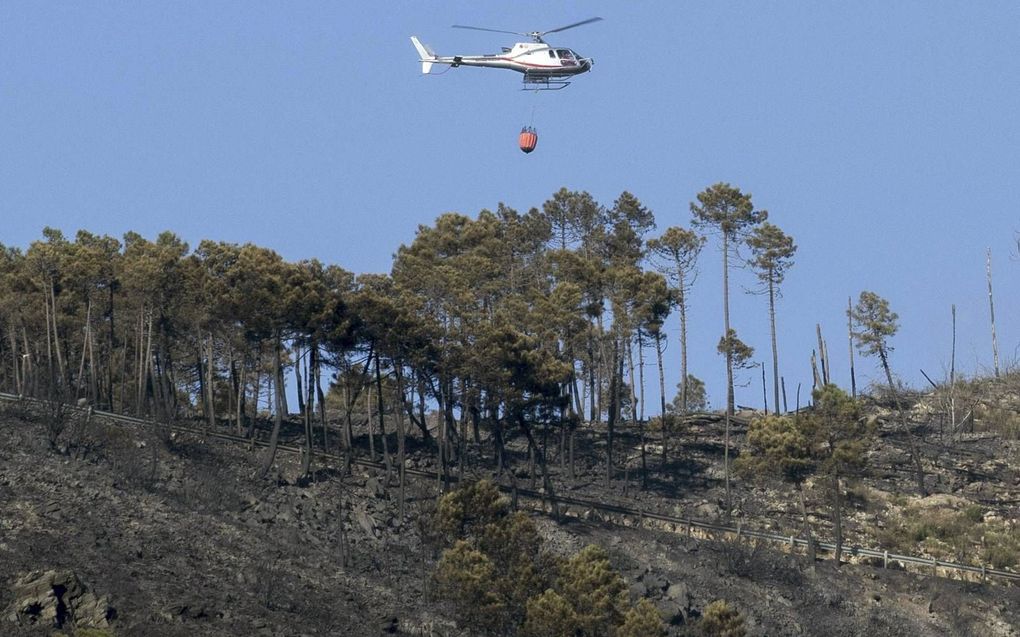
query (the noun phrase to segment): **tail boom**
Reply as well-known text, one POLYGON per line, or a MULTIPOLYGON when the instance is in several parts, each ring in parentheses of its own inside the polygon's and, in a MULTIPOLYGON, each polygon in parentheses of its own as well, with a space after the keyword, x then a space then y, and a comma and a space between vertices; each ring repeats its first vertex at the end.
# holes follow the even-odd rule
POLYGON ((438 57, 433 50, 423 43, 415 36, 411 36, 411 40, 413 44, 418 52, 422 66, 422 74, 429 74, 434 63, 438 61, 438 57))

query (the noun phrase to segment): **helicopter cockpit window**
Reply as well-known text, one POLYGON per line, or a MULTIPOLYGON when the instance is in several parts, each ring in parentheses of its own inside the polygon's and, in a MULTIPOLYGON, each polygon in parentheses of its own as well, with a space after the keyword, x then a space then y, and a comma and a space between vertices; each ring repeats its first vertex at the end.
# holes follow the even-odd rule
POLYGON ((549 57, 555 59, 556 57, 556 52, 553 50, 551 49, 547 52, 549 53, 549 57))
POLYGON ((574 58, 572 51, 563 49, 557 51, 560 58, 566 60, 573 60, 574 58))

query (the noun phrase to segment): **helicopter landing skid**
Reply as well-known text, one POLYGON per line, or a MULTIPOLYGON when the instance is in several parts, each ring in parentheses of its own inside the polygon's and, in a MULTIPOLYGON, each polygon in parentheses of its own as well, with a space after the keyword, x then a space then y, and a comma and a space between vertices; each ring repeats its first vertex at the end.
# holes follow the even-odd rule
POLYGON ((545 90, 562 90, 572 83, 566 80, 546 78, 544 77, 530 77, 526 75, 523 79, 523 85, 521 90, 532 90, 536 91, 545 90))

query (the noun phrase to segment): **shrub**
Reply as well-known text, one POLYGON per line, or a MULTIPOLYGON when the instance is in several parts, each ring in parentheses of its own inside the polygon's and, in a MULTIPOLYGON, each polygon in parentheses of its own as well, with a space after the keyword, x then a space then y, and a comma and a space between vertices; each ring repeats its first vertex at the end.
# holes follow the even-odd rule
POLYGON ((475 549, 466 541, 458 540, 453 547, 444 552, 438 564, 434 577, 444 597, 453 603, 466 623, 485 630, 496 631, 505 621, 505 606, 494 591, 494 568, 492 563, 482 552, 475 549))
POLYGON ((906 553, 914 553, 920 548, 928 554, 941 559, 963 560, 977 553, 982 564, 989 564, 996 568, 1014 568, 1020 565, 1020 537, 1007 524, 1000 521, 984 523, 984 507, 975 504, 968 506, 961 511, 923 510, 915 506, 905 508, 900 519, 892 522, 879 536, 880 542, 889 549, 906 553), (975 547, 980 547, 980 551, 975 551, 975 547))
POLYGON ((699 623, 699 630, 707 637, 743 637, 746 633, 743 615, 723 600, 717 600, 707 606, 699 623))
POLYGON ((583 635, 607 634, 610 626, 620 624, 628 603, 627 588, 624 579, 612 569, 606 551, 599 546, 589 545, 566 561, 556 582, 564 597, 574 606, 583 635))
POLYGON ((527 601, 526 619, 521 632, 526 637, 558 637, 576 635, 581 628, 580 622, 571 604, 558 593, 548 588, 545 592, 527 601))
POLYGON ((496 486, 488 480, 480 480, 444 495, 439 500, 433 521, 437 530, 445 535, 450 540, 476 534, 481 528, 498 521, 509 513, 509 502, 500 495, 496 486))
POLYGON ((522 634, 531 637, 575 637, 663 635, 662 623, 655 608, 646 601, 630 608, 625 580, 612 568, 606 550, 590 545, 568 559, 557 558, 544 549, 542 538, 530 517, 520 512, 512 513, 492 482, 482 481, 445 495, 439 500, 429 526, 443 531, 452 544, 442 553, 433 576, 439 597, 450 602, 459 614, 459 622, 481 634, 522 634))
POLYGON ((982 551, 982 557, 985 563, 991 564, 995 568, 999 569, 1010 568, 1017 568, 1020 564, 1020 538, 1017 533, 1006 531, 1000 532, 992 532, 987 534, 984 539, 985 546, 982 551))
POLYGON ((667 634, 658 610, 649 600, 643 598, 624 614, 623 623, 615 633, 616 637, 663 637, 667 634))

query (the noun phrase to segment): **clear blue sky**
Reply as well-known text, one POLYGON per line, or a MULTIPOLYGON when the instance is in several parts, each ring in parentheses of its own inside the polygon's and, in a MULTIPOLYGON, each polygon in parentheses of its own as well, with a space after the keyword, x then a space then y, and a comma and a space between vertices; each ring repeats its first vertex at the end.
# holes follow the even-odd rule
MULTIPOLYGON (((705 185, 725 180, 744 189, 801 246, 778 309, 781 364, 792 402, 797 381, 810 385, 809 358, 818 321, 828 340, 836 381, 846 383, 845 299, 865 288, 886 297, 902 319, 891 364, 912 385, 924 385, 918 369, 940 378, 949 360, 951 302, 959 308, 958 368, 971 372, 992 366, 984 253, 992 248, 1000 357, 1015 362, 1020 342, 1020 268, 1014 236, 1020 225, 1020 4, 1013 2, 683 2, 498 3, 181 2, 46 2, 6 0, 0 9, 0 243, 25 247, 47 226, 112 234, 174 230, 193 245, 203 238, 265 245, 293 260, 314 257, 360 272, 389 270, 393 251, 445 210, 474 214, 501 201, 522 210, 539 205, 561 186, 589 191, 607 205, 628 189, 655 211, 660 227, 690 223, 688 204, 705 185), (454 22, 520 31, 552 28, 595 15, 606 20, 548 38, 596 59, 594 71, 562 92, 522 93, 517 73, 463 68, 424 78, 408 36, 416 34, 441 54, 494 52, 517 37, 449 29, 454 22), (540 138, 537 151, 525 157, 516 147, 516 135, 533 111, 540 138)), ((714 405, 724 402, 723 363, 713 349, 722 331, 720 255, 709 245, 691 301, 692 372, 707 380, 714 405)), ((742 294, 751 274, 738 271, 733 288, 734 327, 768 361, 766 299, 742 294)), ((737 392, 739 403, 761 404, 758 383, 737 392)), ((879 377, 872 362, 857 362, 864 380, 879 377)), ((677 365, 671 364, 667 383, 678 381, 677 365)))

